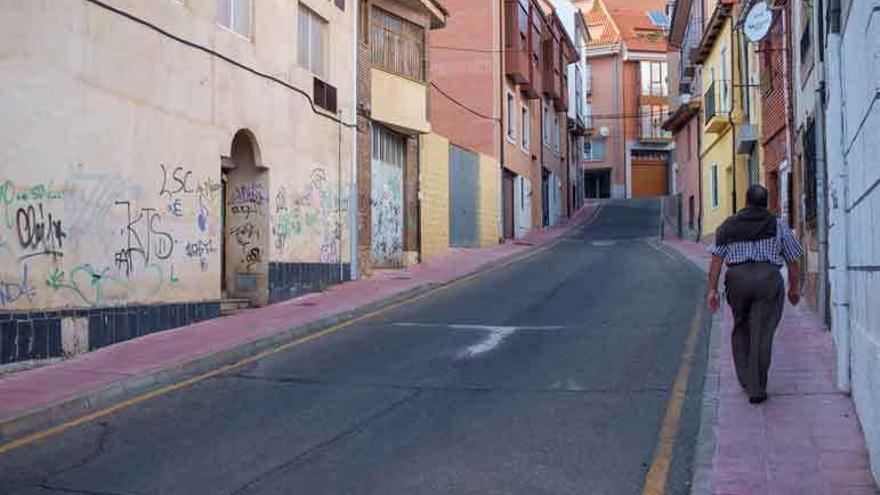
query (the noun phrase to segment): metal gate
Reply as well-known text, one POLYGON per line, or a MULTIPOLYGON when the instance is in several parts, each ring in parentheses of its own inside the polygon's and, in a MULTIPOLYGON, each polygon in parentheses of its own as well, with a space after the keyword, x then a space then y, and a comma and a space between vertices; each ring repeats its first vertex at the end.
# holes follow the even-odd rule
POLYGON ((403 174, 405 158, 405 138, 376 124, 373 128, 372 142, 371 185, 371 250, 373 264, 380 267, 397 267, 402 265, 403 241, 403 174))
POLYGON ((449 153, 449 161, 450 243, 452 247, 476 247, 478 243, 478 226, 477 222, 478 210, 479 173, 478 155, 471 152, 450 144, 449 153))

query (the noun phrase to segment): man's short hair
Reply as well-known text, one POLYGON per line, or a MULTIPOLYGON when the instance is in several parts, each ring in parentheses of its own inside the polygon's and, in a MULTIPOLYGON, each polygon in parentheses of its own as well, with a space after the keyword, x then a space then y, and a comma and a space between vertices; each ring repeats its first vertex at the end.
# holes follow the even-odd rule
POLYGON ((767 208, 768 204, 769 194, 767 189, 760 185, 753 185, 748 188, 746 195, 746 202, 747 206, 762 208, 767 208))

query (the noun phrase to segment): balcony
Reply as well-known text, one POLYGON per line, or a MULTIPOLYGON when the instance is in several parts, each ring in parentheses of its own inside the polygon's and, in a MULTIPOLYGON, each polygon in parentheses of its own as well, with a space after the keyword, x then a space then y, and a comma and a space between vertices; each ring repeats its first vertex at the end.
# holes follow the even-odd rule
POLYGON ((543 91, 548 97, 555 100, 561 98, 562 77, 559 69, 560 61, 559 43, 558 39, 552 36, 543 42, 543 58, 544 62, 542 75, 543 83, 543 91))
POLYGON ((584 89, 587 95, 592 94, 592 84, 591 69, 589 65, 586 65, 584 75, 584 89))
POLYGON ((663 129, 662 126, 668 115, 668 107, 662 106, 657 106, 653 107, 643 107, 640 111, 640 127, 639 140, 645 142, 668 142, 672 140, 672 133, 663 129))
POLYGON ((529 65, 528 72, 529 81, 521 85, 521 90, 526 98, 531 99, 539 98, 543 90, 543 86, 541 78, 541 43, 542 23, 541 18, 534 5, 530 5, 528 31, 526 44, 529 48, 527 56, 529 65))
POLYGON ((556 111, 559 112, 567 112, 569 107, 569 97, 568 80, 567 76, 564 71, 562 74, 562 80, 560 86, 560 97, 554 102, 556 111))
POLYGON ((728 113, 727 92, 725 89, 726 81, 713 81, 709 86, 704 95, 703 101, 705 130, 710 133, 719 133, 723 131, 730 125, 728 113))
POLYGON ((530 71, 529 30, 530 23, 529 16, 529 5, 528 0, 505 0, 505 32, 506 36, 505 49, 505 64, 506 74, 515 84, 527 84, 531 82, 530 71))

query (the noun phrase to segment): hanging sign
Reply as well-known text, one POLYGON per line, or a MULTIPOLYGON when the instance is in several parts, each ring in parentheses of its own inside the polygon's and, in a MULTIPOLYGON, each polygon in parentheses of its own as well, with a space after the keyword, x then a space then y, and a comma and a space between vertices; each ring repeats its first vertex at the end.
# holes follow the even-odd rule
POLYGON ((751 8, 746 17, 744 25, 744 32, 748 39, 753 42, 759 42, 767 35, 773 21, 772 12, 768 7, 766 1, 760 1, 751 8))

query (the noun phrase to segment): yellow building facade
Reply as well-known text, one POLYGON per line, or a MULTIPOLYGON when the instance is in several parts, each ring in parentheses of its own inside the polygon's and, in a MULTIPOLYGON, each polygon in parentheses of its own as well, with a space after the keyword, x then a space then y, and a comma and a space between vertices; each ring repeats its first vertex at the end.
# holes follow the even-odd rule
POLYGON ((701 236, 712 236, 717 228, 727 217, 744 207, 746 191, 750 185, 764 183, 763 149, 760 145, 761 111, 759 84, 760 74, 755 45, 746 41, 738 30, 732 29, 736 21, 732 5, 718 3, 707 27, 707 33, 700 47, 702 71, 702 105, 701 156, 703 217, 701 236))

